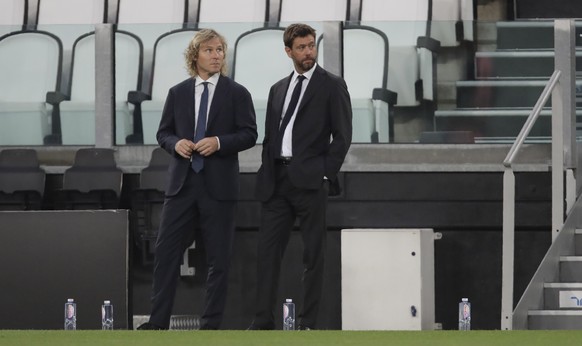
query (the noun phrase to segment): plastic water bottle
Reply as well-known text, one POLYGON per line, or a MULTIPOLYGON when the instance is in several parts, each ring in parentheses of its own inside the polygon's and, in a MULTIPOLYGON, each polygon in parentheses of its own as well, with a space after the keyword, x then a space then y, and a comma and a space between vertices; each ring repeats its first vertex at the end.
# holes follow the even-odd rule
POLYGON ((283 306, 283 330, 295 330, 295 305, 292 301, 292 299, 286 299, 286 301, 283 306))
POLYGON ((462 298, 461 302, 459 304, 459 330, 471 330, 471 304, 468 299, 469 298, 462 298))
POLYGON ((77 311, 76 308, 76 304, 73 299, 67 299, 67 302, 65 303, 64 316, 64 330, 76 330, 76 315, 77 311))
POLYGON ((109 300, 105 300, 102 306, 102 330, 113 330, 113 307, 110 301, 109 300))

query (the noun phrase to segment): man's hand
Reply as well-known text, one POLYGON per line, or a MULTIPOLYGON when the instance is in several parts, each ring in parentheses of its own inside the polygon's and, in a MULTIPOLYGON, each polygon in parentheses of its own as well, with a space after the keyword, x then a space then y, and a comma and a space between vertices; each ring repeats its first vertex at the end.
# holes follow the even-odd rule
POLYGON ((191 141, 187 139, 181 139, 176 143, 175 148, 175 152, 179 154, 181 156, 189 160, 192 154, 195 149, 195 144, 191 141))
POLYGON ((218 139, 215 137, 206 137, 208 138, 204 138, 196 143, 195 142, 194 150, 196 150, 200 155, 205 156, 209 156, 216 152, 219 148, 218 147, 218 139))

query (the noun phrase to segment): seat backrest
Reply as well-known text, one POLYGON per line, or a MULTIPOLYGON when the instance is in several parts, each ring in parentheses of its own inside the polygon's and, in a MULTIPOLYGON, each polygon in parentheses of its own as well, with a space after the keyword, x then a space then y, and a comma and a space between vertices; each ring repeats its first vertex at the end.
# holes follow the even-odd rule
POLYGON ((5 149, 0 152, 0 192, 11 193, 18 191, 33 191, 38 192, 41 197, 44 194, 45 182, 45 171, 40 168, 37 153, 34 149, 5 149))
POLYGON ((388 41, 384 33, 377 29, 371 27, 361 26, 346 26, 344 33, 344 77, 352 98, 361 98, 359 99, 371 98, 373 89, 377 88, 387 89, 388 49, 388 41), (366 55, 361 53, 366 51, 366 55))
POLYGON ((39 0, 38 7, 38 24, 37 29, 47 31, 55 34, 60 38, 66 50, 70 50, 76 39, 83 34, 93 31, 95 24, 106 22, 106 6, 107 0, 39 0))
POLYGON ((280 22, 290 23, 291 22, 310 22, 333 21, 346 21, 348 17, 348 0, 281 0, 280 15, 280 22))
POLYGON ((186 68, 184 53, 197 30, 193 29, 181 29, 163 35, 156 40, 154 51, 154 56, 151 81, 151 92, 152 100, 164 101, 166 97, 169 89, 178 83, 190 77, 186 68))
POLYGON ((163 148, 157 147, 153 152, 148 166, 141 171, 140 180, 140 189, 154 189, 163 192, 165 191, 168 174, 167 173, 171 157, 163 148))
MULTIPOLYGON (((143 50, 141 42, 138 37, 130 33, 121 31, 116 31, 115 36, 115 86, 116 102, 127 101, 129 91, 138 90, 141 84, 142 60, 142 56, 143 50)), ((95 33, 90 33, 82 36, 75 42, 73 49, 73 56, 70 76, 71 80, 70 87, 70 99, 74 101, 95 101, 95 33)))
MULTIPOLYGON (((199 27, 211 27, 225 37, 229 48, 228 55, 232 51, 237 38, 243 33, 256 28, 262 27, 268 19, 267 4, 268 0, 239 0, 235 1, 229 0, 200 0, 199 27)), ((231 64, 231 60, 227 55, 227 62, 231 64)))
POLYGON ((113 149, 89 148, 85 148, 77 150, 73 166, 65 171, 63 181, 63 189, 68 190, 77 190, 81 192, 88 192, 94 190, 113 190, 119 198, 122 184, 122 172, 117 166, 115 161, 113 149))
POLYGON ((187 1, 183 0, 119 0, 118 17, 118 23, 128 24, 165 23, 184 23, 187 6, 187 1))
POLYGON ((62 46, 60 40, 52 34, 44 32, 21 31, 8 34, 0 39, 0 89, 0 102, 45 102, 47 92, 59 90, 60 86, 61 65, 62 59, 62 46))
POLYGON ((2 0, 2 3, 0 13, 0 36, 12 31, 20 30, 26 22, 26 18, 27 0, 2 0))
POLYGON ((240 36, 235 44, 234 61, 232 73, 234 80, 240 83, 246 87, 254 98, 267 99, 269 90, 273 84, 293 71, 293 64, 290 58, 285 54, 283 39, 283 28, 260 28, 246 33, 240 36), (257 57, 267 57, 269 58, 257 61, 257 57))
POLYGON ((152 49, 157 38, 164 33, 173 30, 181 28, 186 20, 187 12, 187 0, 119 0, 118 15, 118 28, 136 34, 142 41, 146 50, 152 49))
POLYGON ((429 20, 430 0, 409 0, 405 1, 397 0, 362 0, 361 7, 361 24, 376 27, 380 29, 387 35, 391 46, 415 46, 417 37, 427 35, 427 24, 429 20))
POLYGON ((461 18, 460 9, 461 11, 461 5, 459 0, 434 0, 432 8, 432 19, 430 31, 430 36, 440 42, 441 46, 454 46, 458 45, 457 34, 457 26, 461 18))
POLYGON ((203 23, 218 22, 263 22, 267 21, 267 2, 268 0, 201 0, 200 7, 199 22, 203 23))

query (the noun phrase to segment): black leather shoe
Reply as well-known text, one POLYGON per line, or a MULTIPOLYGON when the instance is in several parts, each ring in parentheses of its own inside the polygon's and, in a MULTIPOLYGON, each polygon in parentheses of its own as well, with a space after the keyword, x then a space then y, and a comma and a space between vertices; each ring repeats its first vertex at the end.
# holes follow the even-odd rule
POLYGON ((164 330, 166 329, 156 325, 149 322, 147 322, 142 324, 139 326, 138 326, 137 330, 164 330))
POLYGON ((297 330, 302 331, 309 331, 314 329, 309 327, 299 324, 301 325, 298 325, 297 330))

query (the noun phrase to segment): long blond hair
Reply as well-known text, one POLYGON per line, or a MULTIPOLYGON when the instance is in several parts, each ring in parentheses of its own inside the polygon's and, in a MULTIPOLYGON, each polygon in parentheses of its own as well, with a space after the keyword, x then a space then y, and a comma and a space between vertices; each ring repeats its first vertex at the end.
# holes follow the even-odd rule
POLYGON ((227 44, 225 38, 213 29, 203 29, 198 31, 194 37, 193 37, 184 53, 185 61, 188 72, 193 78, 198 76, 198 70, 196 64, 200 47, 201 44, 215 38, 218 38, 223 46, 224 58, 220 73, 225 76, 227 72, 226 56, 227 52, 227 44))

